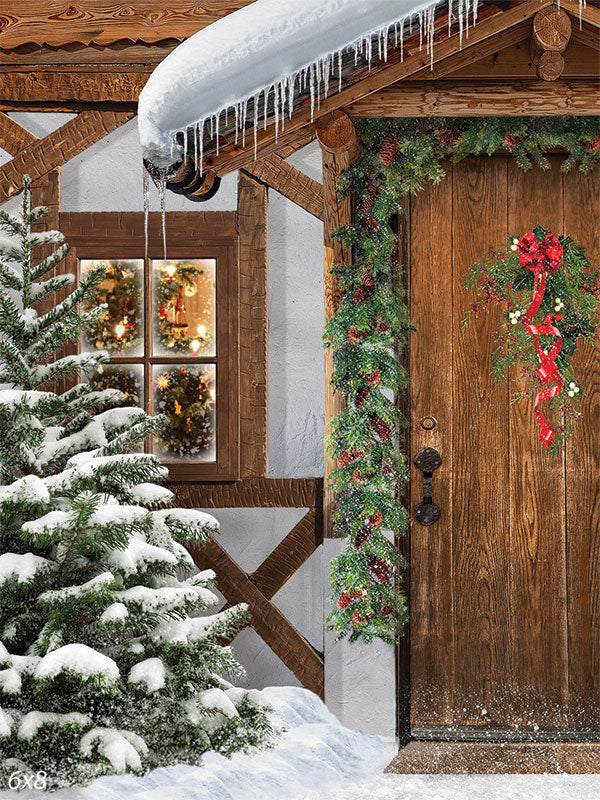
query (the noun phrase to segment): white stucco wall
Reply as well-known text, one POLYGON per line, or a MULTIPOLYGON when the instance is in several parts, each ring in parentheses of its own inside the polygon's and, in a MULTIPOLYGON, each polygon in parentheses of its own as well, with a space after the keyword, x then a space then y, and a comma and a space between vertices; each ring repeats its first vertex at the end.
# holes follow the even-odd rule
MULTIPOLYGON (((323 475, 324 403, 324 372, 321 340, 324 318, 322 255, 322 227, 320 221, 274 191, 270 190, 268 226, 269 262, 269 354, 268 358, 269 438, 269 475, 276 477, 310 477, 323 475)), ((347 724, 373 732, 393 734, 395 727, 395 676, 393 648, 383 645, 360 646, 337 643, 324 633, 323 622, 328 610, 327 562, 341 548, 338 541, 327 541, 274 598, 274 602, 316 649, 326 652, 326 699, 331 710, 347 724)), ((62 211, 140 211, 143 207, 141 154, 135 120, 130 121, 62 167, 62 211)), ((221 524, 220 543, 245 570, 254 570, 303 516, 307 509, 212 509, 221 524)), ((248 672, 249 686, 299 684, 296 678, 253 630, 245 630, 237 637, 233 648, 248 672)), ((193 203, 178 195, 167 193, 167 211, 236 210, 237 174, 226 176, 216 196, 206 203, 193 203)), ((15 113, 10 115, 38 136, 44 136, 71 118, 69 114, 15 113)), ((315 142, 292 156, 290 162, 317 180, 321 180, 321 155, 315 142)), ((157 193, 151 191, 151 210, 159 210, 157 193)), ((5 207, 15 211, 19 201, 14 197, 5 207)), ((0 151, 0 165, 10 157, 0 151)))

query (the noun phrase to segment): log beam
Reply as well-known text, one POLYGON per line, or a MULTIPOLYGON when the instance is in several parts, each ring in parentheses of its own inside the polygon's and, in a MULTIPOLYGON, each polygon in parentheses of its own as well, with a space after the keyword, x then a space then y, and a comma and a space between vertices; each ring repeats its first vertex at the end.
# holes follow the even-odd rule
POLYGON ((568 114, 572 116, 587 116, 600 114, 600 97, 597 80, 587 79, 564 79, 551 82, 521 80, 509 82, 485 81, 436 81, 402 82, 355 102, 344 109, 350 117, 395 117, 400 115, 410 117, 482 116, 486 117, 505 116, 539 116, 568 114))
POLYGON ((37 141, 19 152, 17 156, 0 168, 0 203, 21 192, 23 176, 28 173, 34 182, 68 161, 133 117, 133 112, 94 111, 83 112, 44 138, 37 141))
POLYGON ((244 479, 231 483, 169 483, 168 488, 175 493, 175 504, 180 507, 195 508, 306 508, 319 507, 321 503, 323 482, 321 478, 274 478, 257 477, 244 479))
POLYGON ((533 20, 532 31, 530 42, 530 53, 532 61, 536 66, 538 77, 545 81, 556 81, 564 71, 565 63, 562 54, 566 49, 570 39, 572 29, 570 16, 562 9, 554 5, 537 12, 533 20))
MULTIPOLYGON (((352 254, 344 249, 340 240, 331 238, 332 232, 343 225, 350 224, 352 220, 352 205, 350 197, 340 198, 337 191, 337 184, 340 176, 358 157, 360 150, 359 140, 350 117, 341 111, 334 111, 320 118, 315 131, 322 151, 324 202, 324 277, 325 299, 325 323, 329 321, 336 312, 341 296, 339 283, 330 271, 334 265, 351 259, 352 254)), ((327 434, 332 419, 343 411, 344 405, 339 391, 334 394, 331 379, 334 367, 332 350, 328 348, 325 352, 325 427, 327 434)), ((333 517, 335 496, 333 491, 327 487, 328 477, 336 467, 334 459, 326 446, 325 451, 324 515, 324 536, 333 537, 333 517)))
POLYGON ((288 163, 278 155, 274 154, 258 160, 246 166, 245 171, 257 178, 319 219, 323 221, 323 189, 322 185, 288 163))

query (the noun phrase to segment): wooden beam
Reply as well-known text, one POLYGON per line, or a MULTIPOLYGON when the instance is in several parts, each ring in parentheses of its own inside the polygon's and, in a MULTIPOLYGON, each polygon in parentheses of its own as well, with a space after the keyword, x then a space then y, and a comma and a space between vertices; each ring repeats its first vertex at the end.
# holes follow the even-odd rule
POLYGON ((297 630, 274 604, 267 599, 223 548, 213 539, 204 544, 189 543, 187 547, 195 562, 201 569, 212 568, 216 574, 216 585, 229 602, 235 604, 243 602, 248 604, 251 616, 251 625, 261 637, 295 675, 304 686, 322 697, 324 689, 324 667, 323 658, 297 630))
POLYGON ((71 67, 58 70, 31 69, 27 67, 2 68, 2 100, 4 104, 20 102, 85 103, 91 102, 136 103, 142 90, 152 71, 152 67, 145 67, 133 71, 119 70, 80 68, 71 67))
MULTIPOLYGON (((323 185, 324 191, 324 266, 325 322, 329 321, 336 312, 341 296, 339 281, 330 272, 334 265, 351 260, 353 254, 343 248, 340 240, 332 238, 332 231, 352 222, 352 203, 349 197, 342 198, 338 195, 337 184, 340 176, 348 166, 356 160, 360 151, 359 141, 351 119, 341 111, 335 111, 319 119, 316 130, 317 136, 322 152, 323 185)), ((331 420, 344 410, 344 402, 339 391, 334 393, 331 381, 334 368, 333 353, 329 347, 325 349, 325 430, 328 435, 331 420)), ((335 508, 335 493, 327 487, 328 478, 337 465, 326 445, 325 451, 324 506, 324 536, 333 537, 333 526, 332 519, 335 508)))
POLYGON ((308 508, 317 507, 321 504, 323 478, 260 478, 247 478, 231 483, 171 483, 167 485, 175 494, 175 504, 182 507, 193 508, 239 508, 243 507, 260 508, 308 508))
POLYGON ((286 162, 283 158, 275 154, 258 160, 248 165, 245 170, 319 219, 323 220, 323 188, 321 184, 286 162))
POLYGON ((182 40, 219 19, 253 2, 253 0, 204 0, 200 3, 187 0, 134 0, 126 5, 110 0, 81 0, 75 5, 63 0, 4 0, 2 6, 2 30, 0 34, 0 46, 4 49, 15 48, 27 43, 57 47, 74 42, 85 44, 107 44, 124 40, 148 42, 156 42, 169 38, 182 40))
POLYGON ((268 294, 267 279, 268 261, 267 238, 267 192, 265 186, 252 176, 240 173, 238 177, 238 199, 237 212, 238 218, 240 294, 242 298, 240 314, 240 472, 242 477, 257 477, 266 476, 268 467, 267 345, 268 339, 267 298, 268 294))
MULTIPOLYGON (((286 120, 286 131, 288 136, 316 119, 333 111, 345 107, 430 65, 430 55, 423 49, 401 60, 397 51, 389 51, 387 64, 378 69, 375 65, 368 75, 340 92, 335 92, 321 102, 319 109, 313 112, 306 101, 298 107, 291 120, 286 120)), ((497 35, 529 19, 541 8, 551 5, 552 0, 527 0, 505 11, 479 21, 475 28, 470 29, 468 39, 463 39, 462 47, 465 54, 478 46, 478 58, 483 58, 497 49, 496 40, 497 35)), ((205 166, 213 169, 220 175, 244 167, 255 159, 254 142, 243 147, 241 142, 221 148, 219 155, 214 154, 206 157, 205 166)), ((436 42, 433 52, 434 63, 448 57, 458 50, 458 33, 436 42)), ((275 127, 272 123, 266 130, 257 131, 257 153, 260 158, 267 154, 267 149, 272 147, 275 140, 275 127)), ((275 152, 276 147, 268 152, 275 152)))
POLYGON ((220 177, 233 171, 244 168, 250 165, 258 158, 262 158, 275 153, 287 152, 290 148, 299 149, 307 143, 315 139, 315 125, 310 121, 306 126, 301 126, 290 132, 286 132, 265 142, 257 151, 255 158, 254 147, 244 148, 233 146, 229 157, 223 160, 219 159, 214 165, 208 163, 213 159, 205 159, 204 168, 212 168, 220 177))
POLYGON ((39 140, 37 137, 18 123, 3 113, 0 113, 0 147, 13 156, 23 149, 32 145, 39 140))
POLYGON ((551 82, 529 81, 496 82, 490 81, 469 81, 403 82, 390 87, 350 105, 344 109, 352 117, 372 117, 487 116, 538 116, 567 114, 575 116, 587 116, 600 114, 600 97, 597 80, 572 79, 551 82))
POLYGON ((9 162, 0 168, 0 203, 21 191, 23 175, 29 174, 34 182, 55 168, 61 166, 134 116, 132 112, 94 111, 81 112, 82 113, 44 138, 37 141, 23 150, 9 162))
POLYGON ((257 569, 249 577, 253 584, 264 594, 267 599, 272 599, 275 595, 307 560, 322 542, 323 538, 322 526, 320 522, 320 510, 313 508, 306 514, 257 569))
POLYGON ((577 28, 581 22, 590 24, 595 27, 600 33, 600 8, 590 2, 584 4, 579 0, 561 0, 560 6, 573 17, 577 28))
POLYGON ((583 23, 581 26, 577 25, 575 27, 572 34, 572 40, 593 49, 596 53, 600 51, 600 34, 597 28, 587 23, 583 23))

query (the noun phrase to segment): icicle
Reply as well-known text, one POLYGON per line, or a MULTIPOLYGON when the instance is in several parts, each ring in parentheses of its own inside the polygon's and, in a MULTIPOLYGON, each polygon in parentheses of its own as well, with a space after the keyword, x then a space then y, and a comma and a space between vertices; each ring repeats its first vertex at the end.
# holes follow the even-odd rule
POLYGON ((166 215, 165 206, 166 184, 166 179, 162 174, 158 182, 159 197, 160 201, 161 223, 163 246, 163 257, 165 261, 167 257, 166 238, 166 215))
POLYGON ((342 68, 343 64, 342 55, 342 50, 339 50, 337 54, 338 56, 338 91, 341 91, 342 87, 342 68))
POLYGON ((144 166, 143 168, 143 198, 144 220, 144 242, 145 240, 144 258, 148 259, 148 233, 149 211, 150 196, 149 183, 149 177, 148 172, 144 166))
POLYGON ((254 142, 254 158, 256 161, 257 155, 257 139, 258 117, 258 101, 259 95, 255 93, 254 98, 254 112, 253 116, 254 142))
POLYGON ((247 115, 248 97, 244 101, 242 109, 242 147, 245 148, 246 140, 246 127, 247 115))
POLYGON ((462 48, 463 30, 463 0, 458 0, 458 6, 459 28, 459 48, 462 48))
POLYGON ((310 92, 311 118, 311 122, 314 117, 314 88, 313 73, 311 68, 310 70, 309 80, 310 92))
POLYGON ((188 132, 184 130, 183 134, 184 138, 183 151, 183 158, 184 164, 187 160, 188 144, 188 132))
POLYGON ((263 127, 265 131, 267 128, 267 120, 268 116, 267 112, 268 106, 268 98, 270 91, 271 86, 264 89, 263 112, 263 116, 264 118, 263 123, 263 127))
POLYGON ((202 120, 200 133, 199 138, 200 155, 199 164, 200 175, 203 176, 203 150, 204 128, 204 120, 202 120))
POLYGON ((449 38, 451 36, 452 14, 452 10, 453 0, 448 0, 448 21, 447 34, 449 38))
POLYGON ((422 50, 423 40, 423 13, 420 11, 418 15, 419 25, 419 48, 420 52, 422 50))
POLYGON ((220 119, 220 115, 221 113, 220 110, 217 114, 216 119, 216 123, 215 127, 216 133, 216 154, 218 157, 219 153, 219 137, 220 119))

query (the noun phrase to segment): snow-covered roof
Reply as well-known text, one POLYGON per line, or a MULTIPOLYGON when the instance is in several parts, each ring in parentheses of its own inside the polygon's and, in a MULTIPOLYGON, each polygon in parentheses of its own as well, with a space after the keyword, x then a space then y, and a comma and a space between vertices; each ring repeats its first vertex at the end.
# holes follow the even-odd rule
POLYGON ((154 71, 140 95, 138 111, 139 132, 145 159, 155 167, 168 169, 181 160, 186 148, 193 146, 201 160, 205 128, 213 135, 233 117, 235 121, 235 132, 245 131, 247 121, 254 122, 254 129, 271 115, 280 129, 293 109, 294 95, 309 90, 313 104, 329 91, 331 82, 335 91, 341 82, 343 56, 349 52, 370 62, 372 56, 386 59, 388 43, 401 45, 406 30, 420 30, 424 47, 432 47, 435 14, 439 6, 445 6, 458 17, 461 32, 476 21, 478 0, 452 0, 444 2, 405 0, 257 0, 198 32, 171 52, 154 71))

